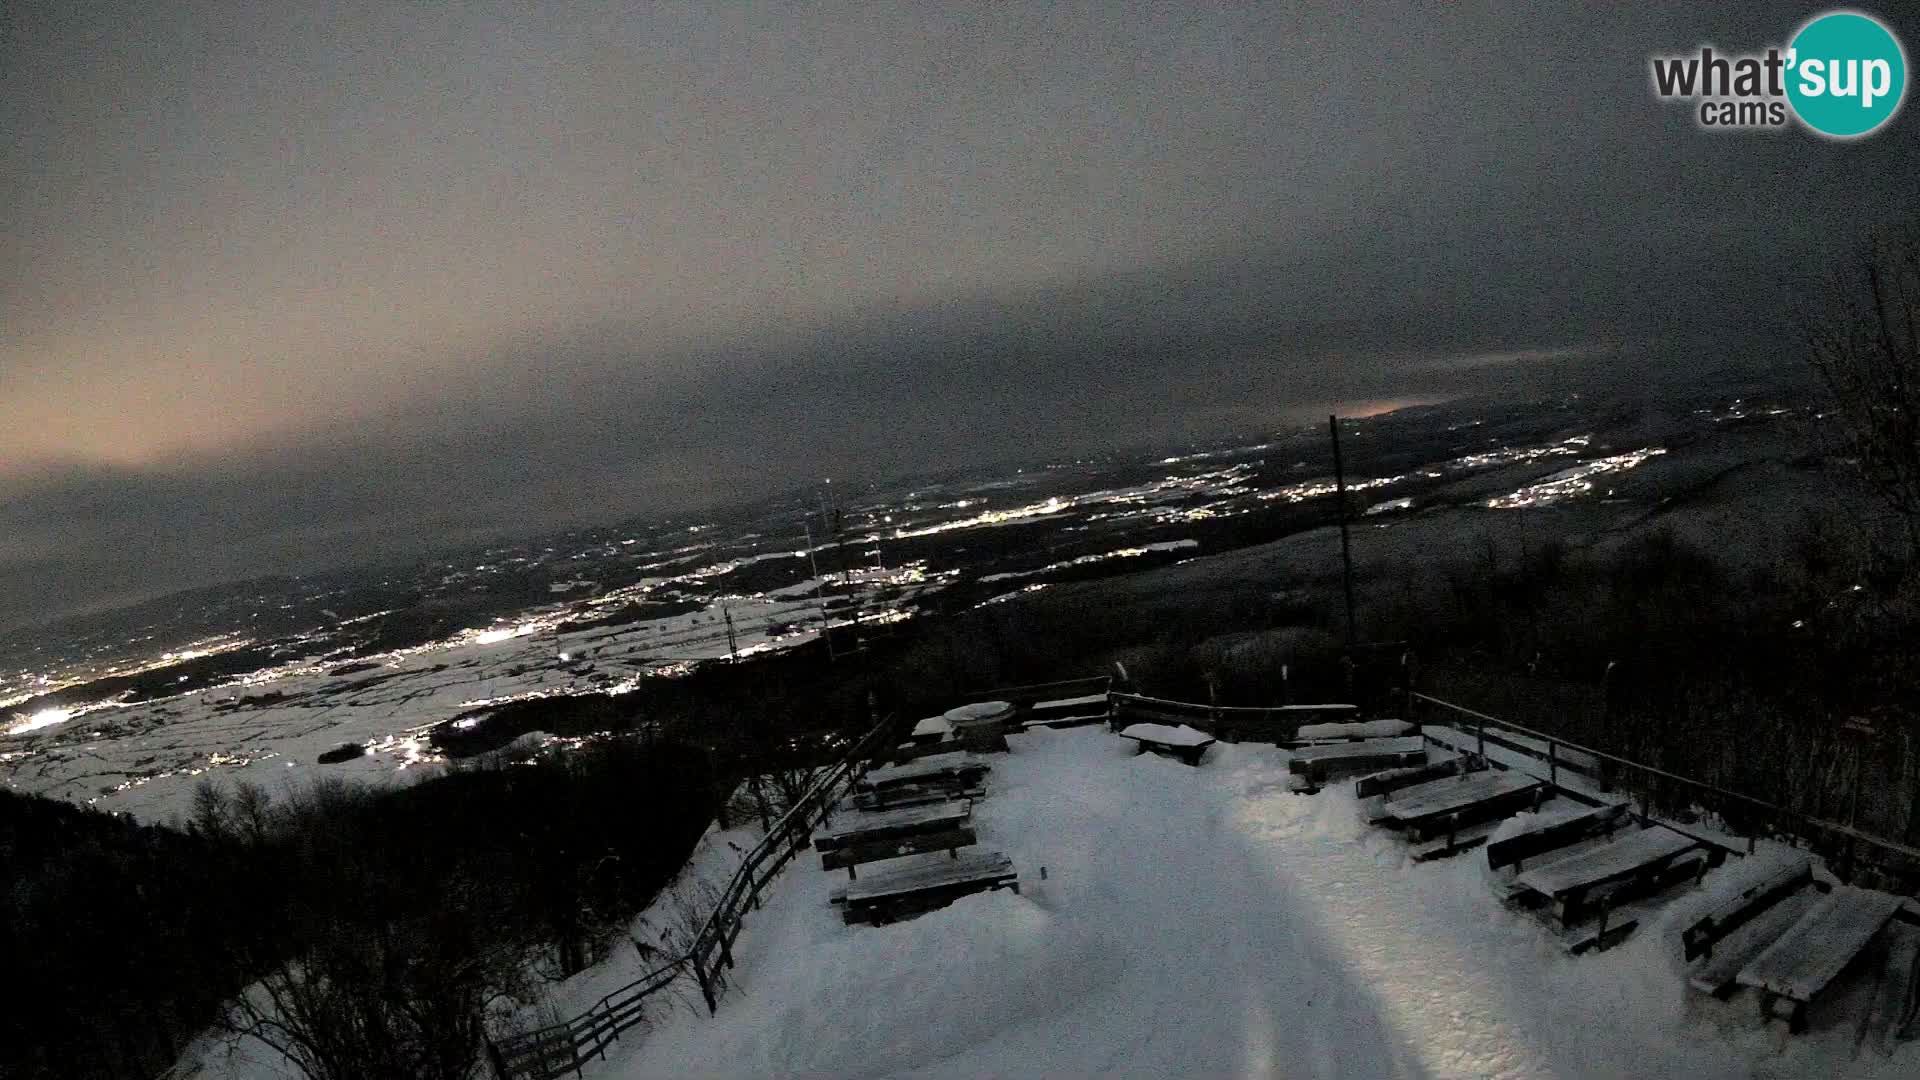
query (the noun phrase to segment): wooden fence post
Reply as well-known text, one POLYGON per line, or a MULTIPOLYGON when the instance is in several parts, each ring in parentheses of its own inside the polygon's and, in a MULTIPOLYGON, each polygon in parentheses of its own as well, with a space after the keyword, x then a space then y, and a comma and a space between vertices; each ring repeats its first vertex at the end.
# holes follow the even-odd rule
POLYGON ((698 943, 688 957, 693 968, 696 979, 711 1016, 717 1014, 717 1001, 711 979, 699 954, 698 943))

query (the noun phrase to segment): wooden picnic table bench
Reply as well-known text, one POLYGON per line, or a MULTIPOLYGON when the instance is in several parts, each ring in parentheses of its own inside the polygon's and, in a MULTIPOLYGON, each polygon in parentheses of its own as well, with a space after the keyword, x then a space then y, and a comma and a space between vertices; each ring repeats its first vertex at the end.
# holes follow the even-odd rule
POLYGON ((1431 781, 1400 790, 1382 808, 1383 819, 1403 826, 1415 840, 1426 840, 1435 832, 1503 817, 1527 805, 1538 804, 1550 791, 1544 782, 1518 771, 1487 770, 1431 781))
POLYGON ((971 816, 971 804, 961 801, 844 815, 834 827, 819 834, 814 841, 815 848, 824 852, 854 844, 893 839, 924 833, 945 831, 966 825, 971 816))
POLYGON ((1815 904, 1794 926, 1737 974, 1737 983, 1759 990, 1761 1017, 1786 1019, 1791 1032, 1797 1033, 1805 1029, 1807 1008, 1866 948, 1869 943, 1901 912, 1902 898, 1893 894, 1852 887, 1838 887, 1815 904))
POLYGON ((1418 735, 1401 737, 1327 743, 1297 748, 1291 751, 1288 771, 1319 781, 1335 770, 1369 770, 1422 764, 1426 761, 1427 743, 1418 735))
POLYGON ((1418 765, 1389 769, 1361 777, 1355 783, 1355 795, 1362 799, 1389 795, 1420 784, 1460 774, 1463 760, 1456 755, 1418 765))
POLYGON ((1521 873, 1515 880, 1516 889, 1536 895, 1549 903, 1563 928, 1580 921, 1597 895, 1611 900, 1624 894, 1624 887, 1638 886, 1641 891, 1653 891, 1677 879, 1670 876, 1674 867, 1684 865, 1690 875, 1704 871, 1706 859, 1696 866, 1680 863, 1683 857, 1706 848, 1694 838, 1661 826, 1624 832, 1595 847, 1557 859, 1521 873))
POLYGON ((1173 726, 1150 723, 1132 724, 1118 733, 1120 737, 1134 741, 1138 752, 1152 751, 1157 754, 1174 757, 1190 765, 1198 766, 1207 748, 1215 743, 1214 737, 1186 725, 1173 726))
POLYGON ((848 923, 867 922, 877 926, 906 916, 941 907, 966 894, 1000 888, 1019 890, 1017 873, 1010 858, 998 852, 964 852, 955 857, 920 855, 898 860, 897 864, 834 888, 829 899, 841 907, 843 919, 848 923))
POLYGON ((976 801, 984 797, 984 788, 977 783, 965 787, 947 783, 917 783, 895 784, 872 791, 856 791, 853 795, 854 805, 859 809, 873 811, 950 802, 962 799, 976 801))
POLYGON ((958 849, 970 846, 978 841, 973 828, 962 826, 935 831, 915 833, 872 840, 847 843, 821 853, 822 870, 846 869, 850 880, 858 880, 857 869, 860 865, 922 853, 944 851, 952 858, 958 858, 958 849))
POLYGON ((1813 884, 1812 862, 1806 855, 1798 853, 1783 854, 1764 853, 1747 857, 1719 872, 1711 886, 1714 891, 1700 915, 1682 929, 1683 958, 1688 961, 1712 954, 1715 944, 1791 893, 1813 884))
POLYGON ((856 790, 873 791, 904 784, 945 784, 965 786, 977 781, 991 771, 991 765, 973 754, 965 752, 949 752, 920 758, 907 764, 870 770, 856 785, 856 790))
POLYGON ((1487 845, 1488 868, 1496 870, 1509 866, 1523 869, 1525 860, 1566 847, 1580 840, 1602 833, 1610 837, 1613 830, 1624 824, 1628 817, 1628 806, 1624 803, 1610 803, 1598 807, 1580 810, 1569 814, 1529 822, 1511 835, 1487 845))
POLYGON ((1296 730, 1294 738, 1297 743, 1332 742, 1401 737, 1413 732, 1416 728, 1412 723, 1398 719, 1380 719, 1369 721, 1338 722, 1300 725, 1296 730))

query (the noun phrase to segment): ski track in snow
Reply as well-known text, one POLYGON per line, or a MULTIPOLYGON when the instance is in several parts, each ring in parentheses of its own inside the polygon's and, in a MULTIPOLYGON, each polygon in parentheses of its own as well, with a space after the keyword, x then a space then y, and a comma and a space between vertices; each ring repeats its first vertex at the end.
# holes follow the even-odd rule
POLYGON ((1623 946, 1603 954, 1568 958, 1542 924, 1499 903, 1478 852, 1439 864, 1411 865, 1392 834, 1365 826, 1345 786, 1306 798, 1286 792, 1285 751, 1248 745, 1216 747, 1199 770, 1146 754, 1100 729, 1016 735, 1013 754, 998 756, 975 820, 984 845, 1014 857, 1023 891, 980 894, 918 919, 881 928, 843 926, 825 895, 843 875, 823 873, 810 853, 783 874, 740 938, 732 984, 715 1019, 685 1008, 662 1013, 653 1030, 621 1044, 589 1076, 861 1077, 970 1078, 995 1076, 1494 1077, 1910 1077, 1920 1074, 1920 1046, 1900 1045, 1891 1057, 1857 1039, 1856 1018, 1873 987, 1849 987, 1809 1035, 1789 1040, 1779 1025, 1762 1029, 1750 998, 1715 1003, 1688 992, 1672 934, 1689 896, 1672 899, 1623 946))

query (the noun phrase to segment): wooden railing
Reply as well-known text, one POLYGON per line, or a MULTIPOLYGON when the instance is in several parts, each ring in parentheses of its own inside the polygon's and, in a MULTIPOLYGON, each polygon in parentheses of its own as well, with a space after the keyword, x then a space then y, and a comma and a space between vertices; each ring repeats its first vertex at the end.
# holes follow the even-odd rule
POLYGON ((570 1072, 581 1076, 584 1061, 596 1056, 604 1060, 607 1047, 644 1019, 648 999, 668 989, 685 976, 691 976, 711 1014, 725 986, 722 972, 733 967, 732 947, 750 910, 758 910, 763 890, 787 863, 807 847, 814 826, 829 815, 836 800, 860 778, 876 754, 899 737, 899 719, 890 717, 878 723, 821 772, 791 808, 770 826, 764 838, 745 856, 721 894, 715 908, 697 932, 688 952, 606 995, 577 1017, 487 1045, 490 1062, 499 1080, 547 1080, 570 1072))
POLYGON ((1225 741, 1242 741, 1250 735, 1257 741, 1291 742, 1299 725, 1357 718, 1357 708, 1344 704, 1310 704, 1258 707, 1199 704, 1125 693, 1111 693, 1110 723, 1117 729, 1131 722, 1141 721, 1185 723, 1225 741))
POLYGON ((1826 855, 1843 876, 1861 855, 1905 885, 1920 875, 1920 849, 1854 827, 1802 813, 1776 803, 1625 758, 1416 691, 1409 696, 1417 702, 1447 711, 1463 720, 1458 726, 1476 739, 1478 754, 1484 758, 1488 742, 1539 758, 1547 764, 1551 782, 1558 783, 1559 770, 1568 769, 1593 777, 1604 791, 1619 783, 1637 796, 1644 816, 1657 802, 1674 804, 1678 795, 1728 821, 1743 823, 1749 851, 1762 827, 1798 840, 1826 855))
POLYGON ((1108 693, 1112 680, 1112 676, 1102 675, 1034 684, 994 688, 965 695, 961 699, 962 703, 994 700, 1007 702, 1023 710, 1039 702, 1108 693))

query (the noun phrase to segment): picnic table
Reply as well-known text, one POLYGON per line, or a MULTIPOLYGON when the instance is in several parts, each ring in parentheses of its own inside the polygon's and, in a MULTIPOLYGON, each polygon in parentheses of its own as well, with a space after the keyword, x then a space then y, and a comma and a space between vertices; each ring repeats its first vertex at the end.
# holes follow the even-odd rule
POLYGON ((1297 748, 1291 751, 1288 771, 1319 780, 1335 769, 1360 769, 1369 770, 1422 764, 1426 761, 1427 745, 1422 737, 1416 735, 1396 738, 1377 738, 1347 742, 1335 742, 1297 748))
POLYGON ((964 895, 1003 887, 1019 892, 1017 873, 1010 858, 999 852, 971 852, 948 858, 928 854, 899 860, 897 865, 833 889, 829 899, 841 907, 843 919, 849 924, 865 921, 877 926, 908 915, 941 907, 964 895))
POLYGON ((1663 881, 1681 857, 1702 849, 1704 845, 1693 838, 1659 825, 1645 829, 1627 832, 1594 847, 1522 872, 1515 880, 1516 889, 1539 896, 1551 904, 1561 926, 1570 926, 1584 915, 1590 899, 1605 889, 1607 896, 1620 887, 1637 884, 1649 888, 1663 881))
POLYGON ((1628 809, 1626 803, 1609 803, 1552 817, 1536 815, 1499 841, 1487 844, 1488 869, 1498 870, 1510 865, 1522 869, 1527 859, 1560 849, 1604 831, 1608 836, 1627 819, 1628 809))
POLYGON ((943 782, 895 784, 871 791, 856 791, 853 795, 854 805, 859 809, 873 811, 951 802, 959 799, 976 800, 984 797, 984 788, 976 781, 969 784, 956 784, 943 782))
POLYGON ((991 771, 991 766, 974 754, 960 751, 923 757, 906 764, 875 769, 867 773, 855 786, 858 791, 877 791, 893 786, 911 784, 944 784, 957 787, 966 786, 977 781, 991 771))
POLYGON ((825 852, 851 845, 946 830, 965 825, 971 818, 971 805, 967 802, 948 802, 943 804, 927 805, 874 812, 844 815, 838 825, 816 837, 813 843, 816 849, 825 852))
POLYGON ((970 827, 971 807, 967 802, 951 802, 851 815, 843 818, 840 826, 815 838, 814 847, 821 852, 822 870, 847 869, 849 879, 857 880, 859 865, 910 855, 943 850, 956 859, 958 849, 975 843, 978 837, 970 827))
POLYGON ((1382 808, 1382 819, 1400 824, 1417 840, 1425 840, 1437 829, 1450 829, 1504 816, 1543 797, 1547 790, 1545 783, 1523 773, 1501 770, 1485 770, 1423 783, 1399 790, 1382 808))
POLYGON ((1170 726, 1152 723, 1140 723, 1131 725, 1120 732, 1120 737, 1134 741, 1138 752, 1151 752, 1174 757, 1190 765, 1197 766, 1208 747, 1215 743, 1215 738, 1187 725, 1170 726))
POLYGON ((1792 1032, 1804 1031, 1807 1006, 1825 990, 1900 912, 1903 898, 1889 893, 1845 886, 1836 888, 1812 907, 1790 930, 1737 974, 1737 983, 1759 990, 1761 1017, 1786 1019, 1792 1032))

